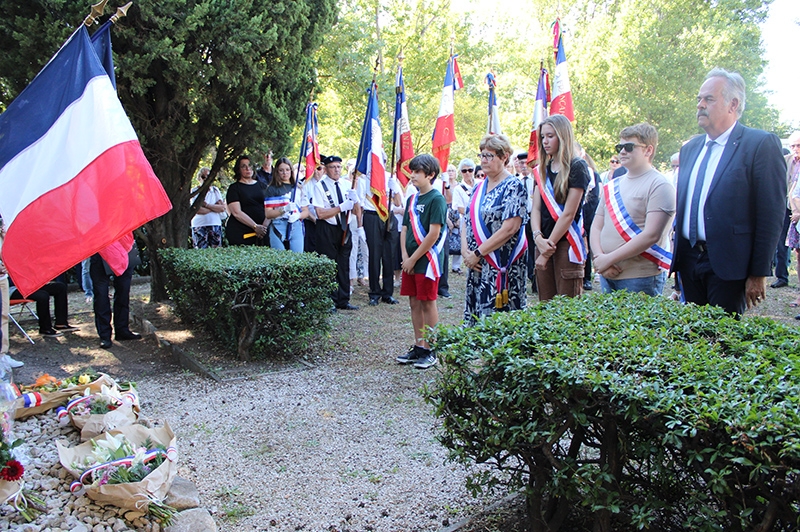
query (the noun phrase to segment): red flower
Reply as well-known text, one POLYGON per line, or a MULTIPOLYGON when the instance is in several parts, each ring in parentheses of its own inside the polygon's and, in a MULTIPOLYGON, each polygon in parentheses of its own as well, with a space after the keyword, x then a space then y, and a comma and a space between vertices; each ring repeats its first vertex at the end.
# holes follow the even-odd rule
POLYGON ((20 479, 23 475, 24 471, 24 467, 19 461, 12 459, 7 462, 3 468, 0 468, 0 479, 12 482, 20 479))

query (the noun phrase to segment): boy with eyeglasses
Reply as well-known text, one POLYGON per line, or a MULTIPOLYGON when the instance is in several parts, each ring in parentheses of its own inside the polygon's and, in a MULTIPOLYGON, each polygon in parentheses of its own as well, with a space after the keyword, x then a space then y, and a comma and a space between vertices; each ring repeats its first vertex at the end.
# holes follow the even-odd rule
POLYGON ((658 143, 658 136, 656 128, 646 122, 624 128, 620 134, 620 142, 615 147, 620 163, 628 171, 623 176, 608 181, 600 192, 600 200, 591 229, 591 247, 596 271, 601 275, 601 287, 606 294, 621 289, 655 296, 662 293, 672 256, 668 249, 669 228, 675 212, 676 196, 675 190, 667 178, 653 168, 652 163, 658 143))

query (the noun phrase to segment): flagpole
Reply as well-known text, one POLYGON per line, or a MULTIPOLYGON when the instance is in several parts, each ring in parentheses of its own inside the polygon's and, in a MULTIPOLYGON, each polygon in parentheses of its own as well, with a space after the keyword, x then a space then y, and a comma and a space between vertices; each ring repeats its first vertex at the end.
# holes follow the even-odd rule
MULTIPOLYGON (((308 132, 304 125, 304 138, 301 142, 299 159, 297 167, 297 174, 290 198, 290 202, 293 203, 296 201, 296 195, 299 185, 300 176, 299 174, 299 170, 305 154, 303 148, 308 132)), ((312 104, 314 89, 312 85, 306 109, 306 116, 308 118, 309 108, 312 104)), ((292 224, 287 222, 286 237, 286 241, 288 242, 291 236, 292 224)), ((313 120, 311 126, 313 129, 313 120)))
MULTIPOLYGON (((391 156, 390 173, 397 178, 395 170, 396 148, 397 141, 399 140, 397 132, 398 126, 398 117, 394 116, 394 121, 393 138, 391 156)), ((401 47, 400 53, 397 58, 398 64, 398 72, 402 67, 402 63, 404 59, 402 48, 401 47)), ((396 96, 400 93, 400 87, 396 84, 395 88, 396 96)), ((390 192, 390 202, 391 200, 391 190, 390 192)))
POLYGON ((88 27, 95 23, 96 19, 100 17, 103 13, 108 0, 102 0, 99 2, 91 6, 90 14, 85 17, 83 24, 88 27))

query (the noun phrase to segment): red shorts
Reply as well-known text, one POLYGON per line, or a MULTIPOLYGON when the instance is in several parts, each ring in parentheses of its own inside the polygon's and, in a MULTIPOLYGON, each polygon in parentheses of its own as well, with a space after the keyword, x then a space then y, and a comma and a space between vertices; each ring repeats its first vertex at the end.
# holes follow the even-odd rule
POLYGON ((438 279, 434 281, 426 277, 425 274, 408 274, 404 271, 402 274, 402 278, 400 296, 406 296, 413 297, 421 301, 433 301, 437 300, 438 294, 438 279))

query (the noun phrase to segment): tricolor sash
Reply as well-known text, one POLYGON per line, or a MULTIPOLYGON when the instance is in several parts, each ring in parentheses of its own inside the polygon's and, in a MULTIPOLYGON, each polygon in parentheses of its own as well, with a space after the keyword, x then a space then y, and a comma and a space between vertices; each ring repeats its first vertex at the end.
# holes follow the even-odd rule
MULTIPOLYGON (((426 254, 429 262, 425 276, 434 281, 440 278, 442 271, 439 256, 443 249, 447 238, 447 225, 443 224, 438 240, 426 254)), ((413 195, 409 203, 408 210, 410 225, 415 240, 419 247, 428 233, 424 228, 416 211, 419 193, 413 195)))
MULTIPOLYGON (((502 261, 501 250, 502 246, 485 255, 486 262, 498 272, 496 280, 496 288, 497 292, 495 304, 495 308, 504 308, 509 302, 508 289, 508 270, 514 262, 522 256, 527 248, 527 239, 525 235, 525 226, 521 223, 517 237, 517 242, 506 262, 502 261)), ((491 237, 493 233, 483 220, 482 213, 484 200, 487 194, 489 180, 485 179, 474 188, 470 204, 470 216, 473 233, 478 247, 491 237)))
POLYGON ((280 209, 284 207, 289 204, 288 194, 274 197, 265 198, 264 203, 265 208, 276 209, 280 209))
MULTIPOLYGON (((544 183, 536 167, 533 173, 543 202, 552 218, 557 222, 563 212, 564 206, 558 203, 555 198, 554 190, 552 184, 549 180, 545 179, 544 183)), ((566 237, 570 245, 569 256, 570 262, 577 264, 584 263, 587 253, 579 222, 573 220, 567 232, 566 237)))
MULTIPOLYGON (((636 224, 626 209, 622 201, 619 183, 622 179, 615 179, 608 182, 604 187, 605 204, 615 228, 620 235, 626 242, 631 240, 635 236, 643 232, 636 224)), ((672 260, 672 253, 655 244, 640 254, 644 258, 654 263, 660 268, 669 272, 672 260)))

